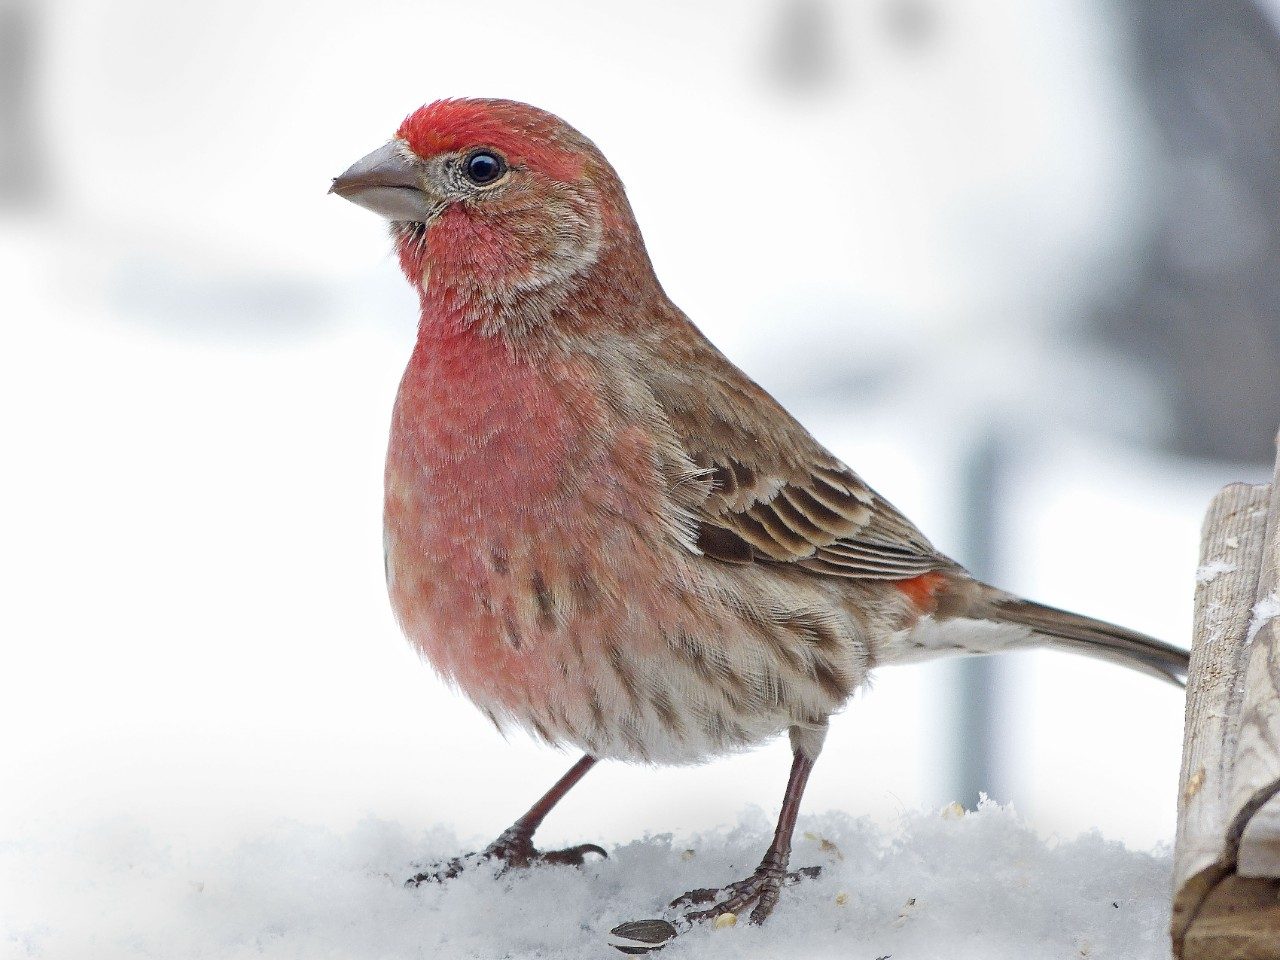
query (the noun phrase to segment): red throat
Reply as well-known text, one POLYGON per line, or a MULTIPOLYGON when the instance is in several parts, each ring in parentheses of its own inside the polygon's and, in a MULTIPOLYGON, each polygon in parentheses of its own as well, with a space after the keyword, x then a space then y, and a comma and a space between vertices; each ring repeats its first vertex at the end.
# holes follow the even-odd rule
POLYGON ((430 226, 420 224, 404 227, 396 235, 397 252, 402 271, 418 291, 423 322, 461 323, 465 318, 489 313, 491 291, 501 288, 501 277, 512 268, 514 253, 491 227, 475 219, 463 208, 457 206, 444 210, 430 226))

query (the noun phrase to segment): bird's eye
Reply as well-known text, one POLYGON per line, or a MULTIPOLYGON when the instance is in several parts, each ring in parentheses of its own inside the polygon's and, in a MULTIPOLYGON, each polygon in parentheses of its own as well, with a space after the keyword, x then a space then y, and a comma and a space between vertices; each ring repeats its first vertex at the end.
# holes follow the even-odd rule
POLYGON ((466 176, 470 181, 478 185, 488 185, 499 179, 505 172, 507 168, 502 158, 493 153, 486 151, 477 151, 466 158, 463 165, 463 169, 466 176))

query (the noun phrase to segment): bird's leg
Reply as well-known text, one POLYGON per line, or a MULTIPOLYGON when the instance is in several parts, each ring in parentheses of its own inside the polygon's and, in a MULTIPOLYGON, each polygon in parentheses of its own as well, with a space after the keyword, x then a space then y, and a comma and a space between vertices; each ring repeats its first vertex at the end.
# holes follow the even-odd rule
MULTIPOLYGON (((759 866, 751 876, 722 888, 709 888, 690 891, 672 901, 666 913, 673 918, 636 921, 620 924, 611 931, 611 944, 624 953, 638 954, 661 948, 697 923, 729 914, 736 915, 754 903, 748 920, 754 924, 764 923, 778 901, 782 887, 819 876, 820 868, 815 866, 788 873, 792 838, 803 792, 815 762, 816 750, 806 751, 796 745, 792 767, 774 836, 759 866), (713 906, 689 912, 682 912, 689 907, 709 903, 713 906)), ((793 745, 798 739, 793 731, 793 745)))
POLYGON ((468 867, 492 861, 502 862, 502 870, 527 867, 536 863, 581 865, 590 852, 606 858, 608 853, 596 844, 583 844, 556 851, 537 851, 532 842, 533 834, 553 808, 567 793, 598 762, 596 757, 585 755, 519 819, 483 851, 455 858, 417 874, 405 882, 407 886, 416 886, 427 881, 441 882, 456 876, 468 867))

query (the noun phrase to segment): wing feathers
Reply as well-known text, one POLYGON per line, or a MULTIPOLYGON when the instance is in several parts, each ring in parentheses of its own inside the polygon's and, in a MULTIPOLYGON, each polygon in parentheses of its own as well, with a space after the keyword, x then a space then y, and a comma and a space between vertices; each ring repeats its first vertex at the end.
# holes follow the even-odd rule
POLYGON ((686 472, 696 471, 703 482, 671 491, 671 508, 693 517, 697 527, 696 549, 720 562, 792 564, 822 576, 871 579, 909 579, 931 570, 954 566, 900 513, 815 440, 777 401, 730 363, 708 341, 691 331, 687 318, 673 310, 654 318, 653 334, 633 362, 650 372, 646 383, 659 410, 655 420, 668 424, 670 445, 664 452, 686 472))
POLYGON ((807 477, 781 485, 730 459, 709 469, 713 484, 711 495, 702 507, 698 545, 708 557, 734 563, 757 561, 791 563, 817 574, 861 579, 908 579, 949 564, 905 518, 848 470, 817 464, 807 477), (777 491, 765 500, 756 499, 761 487, 777 491))
POLYGON ((771 505, 780 520, 814 546, 824 546, 832 541, 831 535, 799 508, 793 500, 794 492, 792 488, 784 487, 771 505))

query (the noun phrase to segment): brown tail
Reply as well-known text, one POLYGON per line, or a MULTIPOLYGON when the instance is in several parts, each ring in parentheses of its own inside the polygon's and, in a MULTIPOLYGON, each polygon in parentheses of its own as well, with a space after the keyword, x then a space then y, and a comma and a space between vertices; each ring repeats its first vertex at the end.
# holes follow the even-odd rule
POLYGON ((1189 663, 1189 652, 1143 634, 1106 622, 1026 600, 989 588, 985 605, 987 609, 978 615, 1027 627, 1047 646, 1110 661, 1185 686, 1189 663))

